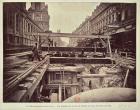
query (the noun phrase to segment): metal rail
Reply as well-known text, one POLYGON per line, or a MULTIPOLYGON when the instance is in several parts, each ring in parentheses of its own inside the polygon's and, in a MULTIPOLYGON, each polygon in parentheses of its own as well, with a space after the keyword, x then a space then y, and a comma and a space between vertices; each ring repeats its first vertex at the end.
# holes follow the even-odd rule
POLYGON ((10 81, 5 85, 4 93, 5 97, 8 95, 9 95, 9 90, 10 92, 12 88, 13 88, 18 84, 25 78, 28 76, 34 71, 48 60, 48 57, 46 58, 42 61, 37 63, 37 64, 32 65, 29 69, 25 70, 26 71, 22 73, 10 81))

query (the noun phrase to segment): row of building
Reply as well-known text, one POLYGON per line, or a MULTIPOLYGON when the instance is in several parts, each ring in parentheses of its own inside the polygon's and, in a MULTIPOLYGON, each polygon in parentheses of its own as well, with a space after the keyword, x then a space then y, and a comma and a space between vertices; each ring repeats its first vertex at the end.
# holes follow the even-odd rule
MULTIPOLYGON (((89 35, 100 34, 114 36, 121 36, 123 37, 128 36, 128 40, 129 39, 133 40, 136 39, 136 4, 134 3, 100 3, 92 13, 92 15, 87 17, 80 25, 80 26, 73 31, 73 33, 78 34, 87 34, 89 35)), ((70 39, 70 45, 72 46, 76 46, 80 39, 70 39)))
POLYGON ((41 32, 44 30, 36 24, 28 15, 28 13, 26 9, 26 3, 4 3, 3 6, 3 22, 4 36, 3 34, 4 41, 3 39, 5 48, 8 48, 22 46, 30 46, 34 44, 37 39, 36 40, 34 36, 28 36, 24 34, 27 32, 41 32))
POLYGON ((27 11, 26 7, 26 3, 24 2, 4 2, 3 5, 3 36, 4 46, 4 50, 9 49, 20 48, 24 48, 33 46, 35 43, 39 41, 42 45, 43 46, 48 46, 48 45, 52 46, 57 45, 61 43, 61 39, 60 38, 58 39, 48 38, 48 36, 38 36, 28 35, 27 33, 47 32, 51 31, 49 29, 49 23, 50 17, 48 13, 48 5, 43 2, 32 2, 30 7, 27 11))

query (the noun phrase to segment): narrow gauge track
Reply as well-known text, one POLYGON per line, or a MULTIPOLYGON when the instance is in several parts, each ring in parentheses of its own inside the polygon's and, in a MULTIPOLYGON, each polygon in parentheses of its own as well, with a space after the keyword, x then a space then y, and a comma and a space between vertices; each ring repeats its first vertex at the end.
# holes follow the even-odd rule
MULTIPOLYGON (((31 97, 33 93, 43 76, 43 75, 45 72, 48 66, 49 62, 49 58, 48 56, 43 60, 39 62, 35 63, 27 64, 30 62, 23 63, 25 64, 21 65, 25 68, 28 68, 21 71, 18 69, 17 68, 15 72, 14 73, 18 72, 18 75, 11 75, 12 76, 6 79, 4 79, 4 99, 6 102, 15 101, 26 101, 30 100, 31 97), (22 90, 22 95, 21 93, 22 90), (28 66, 26 65, 28 64, 28 66)), ((10 71, 9 72, 13 70, 14 69, 10 69, 10 71)))

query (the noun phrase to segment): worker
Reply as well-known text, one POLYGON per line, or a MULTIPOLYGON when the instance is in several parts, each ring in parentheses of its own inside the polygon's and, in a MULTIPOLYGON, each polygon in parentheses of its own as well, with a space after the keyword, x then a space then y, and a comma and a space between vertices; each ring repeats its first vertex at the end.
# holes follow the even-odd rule
POLYGON ((40 60, 40 58, 38 50, 37 43, 35 43, 35 45, 32 49, 33 55, 32 60, 33 62, 34 58, 37 58, 39 62, 40 60))
POLYGON ((83 48, 81 52, 78 56, 79 57, 84 57, 84 50, 83 48))
POLYGON ((90 79, 89 84, 89 89, 92 89, 92 81, 90 79))

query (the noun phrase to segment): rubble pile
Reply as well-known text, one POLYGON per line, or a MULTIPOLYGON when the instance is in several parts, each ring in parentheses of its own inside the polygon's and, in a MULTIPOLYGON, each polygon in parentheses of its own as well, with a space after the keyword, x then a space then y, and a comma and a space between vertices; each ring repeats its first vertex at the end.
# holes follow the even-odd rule
POLYGON ((124 82, 124 78, 123 75, 113 75, 113 76, 108 78, 104 78, 102 85, 103 89, 105 87, 122 87, 124 82))

